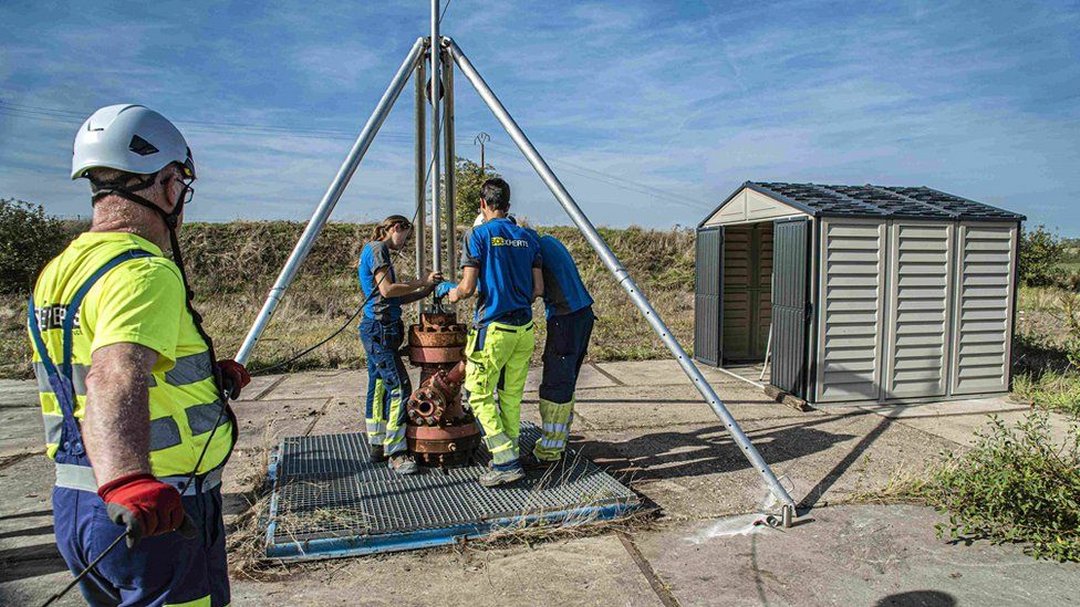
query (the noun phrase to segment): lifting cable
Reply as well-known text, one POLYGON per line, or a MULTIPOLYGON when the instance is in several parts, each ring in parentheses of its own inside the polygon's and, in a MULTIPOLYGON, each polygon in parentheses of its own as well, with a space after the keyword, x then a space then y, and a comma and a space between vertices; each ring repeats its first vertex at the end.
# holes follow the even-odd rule
MULTIPOLYGON (((347 329, 351 324, 361 313, 369 301, 378 291, 378 287, 385 278, 390 274, 386 271, 373 287, 370 293, 364 297, 353 313, 346 319, 344 323, 328 336, 284 361, 249 372, 251 376, 260 376, 290 365, 324 345, 347 329)), ((426 192, 435 158, 434 153, 426 168, 422 191, 426 192)), ((411 220, 414 227, 423 207, 418 205, 411 220)), ((445 113, 442 114, 438 128, 440 132, 445 121, 445 113)), ((396 256, 400 259, 404 257, 403 249, 396 252, 396 256)), ((416 268, 418 280, 421 268, 416 268)), ((433 217, 433 221, 439 221, 437 217, 433 217)), ((454 238, 454 234, 450 234, 449 238, 454 238)))

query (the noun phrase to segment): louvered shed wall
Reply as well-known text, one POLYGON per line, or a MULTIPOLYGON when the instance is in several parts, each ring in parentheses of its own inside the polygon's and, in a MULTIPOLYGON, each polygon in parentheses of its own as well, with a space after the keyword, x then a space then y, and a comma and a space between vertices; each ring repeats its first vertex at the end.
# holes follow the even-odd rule
POLYGON ((950 318, 952 249, 954 226, 949 223, 911 222, 895 222, 889 228, 889 260, 887 320, 887 363, 884 382, 884 397, 888 399, 941 396, 947 393, 950 318))
MULTIPOLYGON (((928 188, 864 185, 857 186, 761 182, 746 182, 698 226, 722 225, 729 237, 724 252, 719 348, 721 364, 762 359, 772 321, 784 322, 771 304, 774 241, 760 229, 796 216, 809 217, 812 251, 806 277, 810 282, 810 324, 806 341, 809 402, 908 402, 999 394, 1010 389, 1011 346, 1016 297, 1019 227, 1022 215, 928 188)), ((777 250, 776 259, 785 259, 783 251, 777 250)))
POLYGON ((882 337, 884 316, 881 304, 886 270, 886 225, 883 221, 824 218, 822 224, 821 262, 819 266, 821 272, 819 302, 821 312, 817 356, 817 401, 824 402, 859 400, 877 400, 880 395, 882 337))
POLYGON ((959 224, 958 257, 956 267, 958 292, 955 301, 955 325, 952 335, 952 393, 957 394, 972 394, 1004 391, 1008 389, 1011 348, 1013 298, 1015 294, 1015 256, 1017 233, 1017 224, 992 224, 971 222, 959 224))

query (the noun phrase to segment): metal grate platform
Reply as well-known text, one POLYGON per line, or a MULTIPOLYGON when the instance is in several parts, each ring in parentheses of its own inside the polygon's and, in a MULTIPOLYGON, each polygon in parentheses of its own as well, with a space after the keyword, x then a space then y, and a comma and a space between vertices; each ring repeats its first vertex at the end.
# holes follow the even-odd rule
MULTIPOLYGON (((570 525, 618 517, 641 505, 637 495, 592 463, 569 450, 563 464, 549 470, 530 471, 526 479, 508 487, 488 489, 479 485, 476 478, 486 470, 491 456, 481 447, 472 465, 445 470, 422 468, 419 474, 405 477, 393 473, 385 463, 368 463, 368 445, 362 433, 286 437, 271 458, 270 475, 273 487, 266 537, 266 557, 285 560, 319 559, 423 548, 453 543, 460 537, 479 537, 500 529, 536 523, 570 525)), ((531 450, 541 431, 534 425, 523 421, 520 439, 522 453, 531 450)))

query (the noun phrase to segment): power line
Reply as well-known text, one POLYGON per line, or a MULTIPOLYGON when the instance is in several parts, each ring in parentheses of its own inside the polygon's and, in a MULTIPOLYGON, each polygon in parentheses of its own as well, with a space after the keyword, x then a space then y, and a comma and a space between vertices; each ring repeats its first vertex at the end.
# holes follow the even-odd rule
MULTIPOLYGON (((343 129, 269 125, 238 122, 191 120, 181 119, 174 121, 192 131, 220 133, 224 131, 256 136, 282 136, 320 140, 353 141, 357 134, 343 129)), ((694 209, 710 208, 714 204, 708 201, 692 199, 669 190, 659 188, 621 176, 599 171, 583 165, 560 159, 549 161, 562 171, 618 188, 694 209)), ((80 124, 87 114, 75 111, 0 101, 0 115, 34 119, 59 124, 80 124)), ((414 135, 404 133, 380 132, 379 138, 401 141, 413 141, 414 135)), ((508 150, 515 150, 513 146, 496 141, 486 141, 489 145, 508 150)), ((468 143, 468 138, 455 138, 457 142, 468 143)))
MULTIPOLYGON (((549 161, 550 164, 560 167, 560 171, 573 174, 604 183, 611 186, 661 199, 690 208, 697 209, 714 206, 714 204, 707 201, 698 200, 679 195, 673 192, 628 179, 624 177, 602 172, 576 163, 559 159, 549 161)), ((490 141, 489 144, 500 148, 515 149, 508 145, 490 141)))

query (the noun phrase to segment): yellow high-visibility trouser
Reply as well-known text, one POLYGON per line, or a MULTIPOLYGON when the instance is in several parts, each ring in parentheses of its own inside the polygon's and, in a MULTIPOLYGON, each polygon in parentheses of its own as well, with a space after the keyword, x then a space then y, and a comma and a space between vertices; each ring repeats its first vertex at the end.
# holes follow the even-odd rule
POLYGON ((470 330, 466 347, 466 366, 465 387, 469 392, 469 403, 485 434, 484 440, 497 470, 518 467, 521 404, 530 360, 535 344, 534 326, 531 321, 525 325, 517 326, 493 322, 482 328, 470 330), (498 406, 495 399, 496 389, 499 395, 498 406), (499 387, 500 375, 504 383, 499 387))

